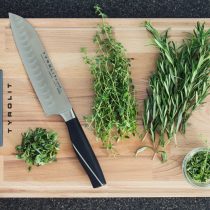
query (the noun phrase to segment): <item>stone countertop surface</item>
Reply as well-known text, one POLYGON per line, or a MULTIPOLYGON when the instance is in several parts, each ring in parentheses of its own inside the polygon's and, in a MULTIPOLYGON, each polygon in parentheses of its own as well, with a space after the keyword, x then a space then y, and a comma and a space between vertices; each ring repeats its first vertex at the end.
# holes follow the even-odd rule
POLYGON ((164 18, 169 17, 171 18, 176 17, 181 18, 185 17, 189 18, 204 17, 210 17, 210 0, 26 0, 0 0, 0 17, 8 17, 8 12, 12 12, 24 17, 32 17, 53 18, 57 17, 64 18, 87 18, 96 17, 95 13, 93 8, 95 4, 99 4, 103 9, 109 17, 121 17, 128 18, 139 17, 143 18, 147 17, 154 18, 164 18))
MULTIPOLYGON (((93 7, 97 2, 100 5, 109 17, 118 18, 166 18, 210 18, 210 0, 129 0, 97 0, 42 0, 0 0, 0 18, 8 18, 8 12, 12 12, 24 17, 31 18, 91 18, 96 17, 93 7)), ((194 209, 205 210, 210 209, 210 198, 91 198, 54 199, 46 198, 41 199, 19 198, 10 198, 8 199, 0 199, 0 209, 28 210, 33 209, 45 210, 49 209, 58 210, 56 209, 85 210, 99 210, 104 209, 115 210, 131 210, 138 209, 143 210, 174 209, 181 210, 194 209)))

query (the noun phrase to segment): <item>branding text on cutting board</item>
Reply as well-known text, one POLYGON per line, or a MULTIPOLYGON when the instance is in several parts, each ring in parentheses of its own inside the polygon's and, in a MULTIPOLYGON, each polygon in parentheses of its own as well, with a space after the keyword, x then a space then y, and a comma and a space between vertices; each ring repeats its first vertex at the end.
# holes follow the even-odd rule
POLYGON ((8 93, 7 102, 7 111, 8 121, 7 126, 8 124, 7 132, 10 133, 12 132, 11 126, 12 124, 12 86, 9 82, 7 85, 7 95, 8 93))

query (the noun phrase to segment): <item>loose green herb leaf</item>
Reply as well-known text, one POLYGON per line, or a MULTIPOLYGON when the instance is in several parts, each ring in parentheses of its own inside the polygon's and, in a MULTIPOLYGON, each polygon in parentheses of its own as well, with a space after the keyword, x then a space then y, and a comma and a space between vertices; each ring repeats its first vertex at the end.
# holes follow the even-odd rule
POLYGON ((200 183, 204 183, 209 182, 210 178, 210 151, 208 148, 207 151, 202 151, 198 152, 194 155, 193 156, 187 163, 186 167, 187 173, 193 180, 200 183))
POLYGON ((93 77, 93 88, 95 96, 92 108, 92 115, 85 118, 91 127, 92 127, 96 134, 96 136, 102 140, 104 146, 108 149, 112 149, 114 142, 118 141, 121 139, 127 138, 131 135, 136 133, 137 123, 136 124, 137 112, 136 101, 134 95, 134 88, 130 74, 129 67, 130 69, 130 59, 126 57, 126 51, 122 44, 115 39, 113 35, 113 29, 105 20, 106 15, 102 12, 100 6, 95 6, 96 13, 102 18, 102 23, 98 25, 98 30, 93 40, 97 47, 96 54, 94 57, 88 57, 87 54, 86 49, 82 48, 81 50, 84 54, 84 62, 89 65, 91 73, 93 77))
MULTIPOLYGON (((173 138, 175 139, 177 132, 185 133, 187 122, 193 112, 198 106, 202 104, 209 92, 210 84, 209 76, 210 70, 210 29, 206 30, 205 31, 204 24, 197 23, 197 25, 193 33, 188 35, 188 36, 179 47, 172 41, 169 41, 168 36, 168 31, 161 34, 147 21, 145 24, 146 29, 150 32, 153 37, 153 43, 159 50, 159 57, 157 61, 157 65, 156 70, 149 80, 148 98, 145 99, 144 106, 143 123, 145 130, 145 132, 150 134, 153 145, 158 145, 154 148, 158 154, 158 150, 163 150, 169 141, 170 142, 173 138), (155 134, 159 134, 159 139, 155 139, 155 134), (168 139, 165 139, 165 134, 167 134, 168 139)), ((162 153, 162 160, 166 159, 165 153, 162 153)))
POLYGON ((159 151, 157 152, 161 154, 161 159, 163 163, 167 161, 167 153, 164 151, 159 151))
POLYGON ((45 129, 41 128, 37 128, 34 130, 30 129, 26 132, 22 134, 22 141, 21 145, 16 146, 17 155, 16 155, 18 159, 22 159, 23 160, 29 165, 28 169, 31 170, 31 166, 34 165, 38 166, 43 165, 56 161, 56 156, 59 149, 59 144, 57 139, 58 137, 57 133, 53 131, 48 131, 45 129))

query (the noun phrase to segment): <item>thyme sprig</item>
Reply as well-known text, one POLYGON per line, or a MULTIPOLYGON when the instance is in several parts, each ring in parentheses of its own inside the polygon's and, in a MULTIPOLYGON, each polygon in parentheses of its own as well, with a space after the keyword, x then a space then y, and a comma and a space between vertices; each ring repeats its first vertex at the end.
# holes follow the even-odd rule
POLYGON ((179 131, 185 133, 188 120, 195 109, 200 105, 204 103, 204 100, 208 94, 210 86, 209 78, 210 68, 210 29, 205 30, 204 25, 198 22, 196 27, 192 34, 189 34, 179 47, 172 41, 168 40, 168 30, 161 34, 147 21, 145 24, 146 29, 150 32, 153 38, 152 40, 154 45, 159 51, 159 57, 157 61, 156 71, 154 72, 149 81, 148 97, 144 102, 144 106, 143 123, 146 134, 144 135, 150 134, 154 153, 159 153, 162 155, 166 152, 161 152, 173 138, 176 144, 176 133, 179 131))
POLYGON ((94 101, 92 107, 92 115, 86 117, 89 126, 93 128, 97 137, 101 139, 105 148, 112 149, 115 142, 121 139, 128 138, 131 134, 135 135, 137 126, 136 120, 137 116, 137 111, 136 102, 134 94, 134 88, 130 74, 130 59, 126 57, 126 51, 122 44, 115 39, 112 28, 109 24, 105 22, 106 15, 104 14, 99 6, 95 6, 95 11, 102 19, 102 23, 98 25, 98 29, 94 37, 93 42, 97 45, 96 55, 92 57, 87 56, 86 49, 82 48, 83 56, 85 63, 89 65, 90 70, 93 77, 93 88, 95 95, 94 101))

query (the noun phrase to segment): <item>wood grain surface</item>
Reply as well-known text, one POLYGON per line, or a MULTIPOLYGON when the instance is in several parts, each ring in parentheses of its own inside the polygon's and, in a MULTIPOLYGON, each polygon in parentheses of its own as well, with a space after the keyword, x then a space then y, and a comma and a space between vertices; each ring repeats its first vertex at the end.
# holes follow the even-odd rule
MULTIPOLYGON (((99 197, 176 196, 210 196, 210 190, 195 188, 188 184, 184 179, 181 168, 183 158, 192 148, 203 146, 200 134, 205 138, 210 139, 210 98, 207 98, 206 103, 195 112, 190 120, 185 137, 179 134, 177 137, 178 143, 177 147, 172 143, 168 149, 169 159, 167 163, 163 164, 157 159, 152 161, 150 151, 143 153, 139 157, 135 157, 135 151, 143 143, 138 139, 132 139, 121 142, 116 145, 120 156, 116 157, 111 156, 107 151, 103 149, 101 143, 96 141, 94 134, 84 124, 83 116, 90 114, 91 105, 93 98, 93 93, 91 89, 91 76, 87 66, 83 62, 80 47, 87 47, 90 54, 95 53, 95 47, 92 41, 99 19, 28 19, 39 34, 50 56, 67 94, 72 103, 87 136, 98 158, 107 180, 107 185, 98 189, 93 189, 85 173, 79 163, 72 148, 65 124, 59 116, 46 117, 32 88, 24 69, 13 39, 8 19, 0 19, 0 66, 3 70, 4 76, 4 145, 0 150, 0 197, 99 197), (15 157, 15 146, 21 142, 21 133, 29 128, 44 127, 58 131, 61 146, 57 162, 41 167, 33 167, 32 171, 28 172, 25 163, 15 157), (12 117, 8 117, 8 99, 12 94, 12 117), (12 93, 8 93, 7 83, 12 84, 12 93), (12 124, 8 126, 8 120, 12 120, 12 124), (13 131, 8 134, 8 127, 13 131)), ((154 70, 158 51, 153 47, 148 45, 150 37, 143 26, 145 19, 109 19, 108 21, 114 28, 115 37, 127 48, 128 56, 133 58, 131 70, 139 106, 138 122, 140 131, 143 129, 141 119, 143 100, 146 96, 146 89, 149 77, 154 70)), ((170 33, 171 39, 180 42, 187 32, 191 32, 198 20, 206 22, 206 26, 210 28, 210 19, 149 19, 160 32, 171 27, 170 33)))

